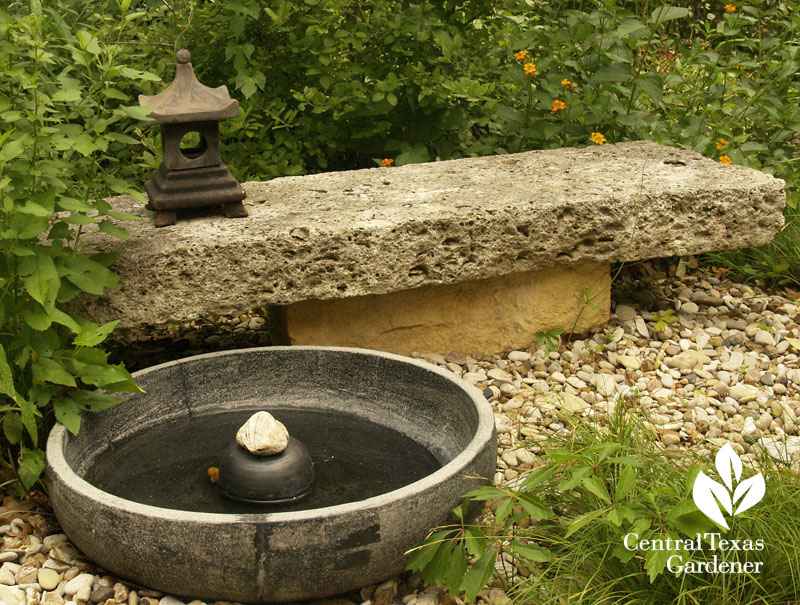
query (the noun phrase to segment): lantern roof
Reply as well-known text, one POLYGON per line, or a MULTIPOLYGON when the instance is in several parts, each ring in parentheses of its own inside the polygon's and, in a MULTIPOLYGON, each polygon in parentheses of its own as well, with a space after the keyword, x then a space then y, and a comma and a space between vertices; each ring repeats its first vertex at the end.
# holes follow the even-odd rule
POLYGON ((191 62, 191 56, 188 50, 182 49, 176 55, 177 65, 174 81, 163 91, 155 96, 139 95, 139 106, 153 106, 154 110, 148 115, 158 124, 169 124, 202 121, 217 121, 238 116, 239 112, 238 102, 230 97, 226 86, 211 88, 202 84, 196 79, 191 62))

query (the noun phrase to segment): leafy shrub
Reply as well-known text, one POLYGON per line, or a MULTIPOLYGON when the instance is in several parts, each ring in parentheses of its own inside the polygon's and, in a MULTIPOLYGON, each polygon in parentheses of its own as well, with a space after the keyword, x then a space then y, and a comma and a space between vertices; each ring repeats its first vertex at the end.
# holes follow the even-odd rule
POLYGON ((796 519, 800 512, 800 476, 787 469, 775 468, 765 459, 766 495, 756 506, 730 519, 730 531, 723 532, 698 510, 692 499, 693 480, 708 463, 687 452, 658 450, 633 409, 620 403, 608 428, 592 426, 585 419, 564 436, 548 444, 545 464, 522 476, 513 487, 484 487, 467 494, 464 504, 455 511, 457 524, 435 531, 408 557, 407 567, 419 571, 427 582, 445 585, 454 596, 463 591, 469 603, 497 570, 501 573, 510 561, 521 574, 507 583, 507 595, 520 603, 792 603, 800 589, 800 563, 796 555, 800 540, 796 519), (669 556, 681 555, 683 564, 690 561, 764 562, 759 573, 724 573, 674 574, 668 567, 669 556), (722 539, 764 541, 764 550, 712 550, 711 541, 722 539), (465 511, 488 500, 494 512, 478 525, 465 523, 465 511), (669 540, 673 541, 667 550, 638 549, 641 540, 669 540), (703 550, 686 550, 684 540, 695 538, 702 535, 703 550))
MULTIPOLYGON (((118 322, 99 326, 63 309, 81 293, 102 294, 105 288, 115 287, 118 279, 108 268, 114 257, 82 250, 81 236, 93 228, 120 238, 128 235, 111 220, 131 218, 115 211, 101 198, 106 194, 131 192, 126 182, 102 167, 118 163, 127 146, 138 141, 114 131, 131 116, 141 117, 141 111, 120 106, 131 98, 116 83, 123 79, 155 77, 121 65, 122 47, 102 44, 97 32, 70 28, 62 10, 31 2, 30 7, 14 4, 0 11, 0 32, 5 43, 0 47, 0 243, 0 387, 5 461, 20 489, 31 489, 44 467, 42 444, 45 431, 54 418, 75 434, 79 429, 81 411, 98 411, 112 406, 119 400, 105 391, 138 391, 129 373, 120 365, 110 365, 100 345, 118 322)), ((103 33, 120 35, 127 22, 123 17, 116 30, 103 33)))

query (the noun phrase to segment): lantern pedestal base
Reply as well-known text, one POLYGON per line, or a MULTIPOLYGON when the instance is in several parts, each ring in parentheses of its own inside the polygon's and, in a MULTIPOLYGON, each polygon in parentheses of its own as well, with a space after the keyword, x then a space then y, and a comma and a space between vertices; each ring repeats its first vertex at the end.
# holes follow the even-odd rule
POLYGON ((224 206, 225 215, 230 218, 240 218, 248 215, 242 203, 246 196, 241 186, 223 163, 216 166, 184 170, 167 170, 162 164, 145 184, 145 188, 149 201, 147 208, 158 212, 155 223, 156 228, 175 224, 178 218, 177 211, 181 210, 211 206, 224 206))

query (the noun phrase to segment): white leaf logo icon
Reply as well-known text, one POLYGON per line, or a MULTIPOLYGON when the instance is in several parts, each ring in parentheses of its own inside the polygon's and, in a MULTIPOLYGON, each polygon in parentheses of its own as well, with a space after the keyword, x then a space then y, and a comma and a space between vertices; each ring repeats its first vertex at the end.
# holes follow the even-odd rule
POLYGON ((733 498, 734 505, 741 497, 743 499, 733 514, 736 515, 750 508, 759 502, 765 494, 765 482, 763 477, 760 473, 752 477, 741 482, 736 488, 733 498))
POLYGON ((716 468, 720 477, 727 487, 729 491, 733 491, 732 470, 735 475, 737 483, 742 473, 742 462, 729 443, 728 443, 720 449, 715 460, 716 468))
POLYGON ((701 471, 698 475, 693 486, 693 498, 698 508, 707 516, 725 529, 729 529, 715 498, 716 497, 730 515, 732 511, 731 497, 727 489, 721 484, 711 479, 701 471))
POLYGON ((747 510, 759 502, 765 494, 765 482, 761 473, 743 481, 739 482, 742 472, 742 461, 730 445, 727 444, 721 448, 716 457, 715 464, 718 473, 725 485, 713 480, 701 471, 698 475, 693 486, 693 498, 699 510, 724 529, 730 529, 719 506, 729 515, 736 515, 747 510), (738 506, 733 512, 733 505, 741 500, 738 506))

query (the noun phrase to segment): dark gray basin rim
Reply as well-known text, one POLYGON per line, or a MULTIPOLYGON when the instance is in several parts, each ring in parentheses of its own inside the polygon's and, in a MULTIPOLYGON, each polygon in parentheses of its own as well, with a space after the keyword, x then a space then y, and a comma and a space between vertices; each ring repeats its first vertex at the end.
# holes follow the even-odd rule
POLYGON ((429 529, 449 520, 449 511, 460 502, 462 494, 492 478, 496 461, 496 440, 492 408, 476 388, 446 371, 419 360, 369 350, 332 347, 268 347, 206 354, 156 366, 133 374, 148 393, 130 395, 118 407, 84 418, 81 434, 72 437, 61 424, 53 428, 47 441, 47 480, 52 505, 66 534, 88 557, 118 576, 172 594, 202 599, 247 602, 288 601, 324 597, 379 582, 403 570, 405 551, 424 537, 429 529), (254 514, 197 513, 149 506, 114 496, 91 485, 81 477, 89 461, 111 442, 149 424, 203 410, 242 407, 258 402, 281 404, 297 399, 300 392, 309 407, 345 408, 402 428, 415 439, 431 438, 431 444, 420 441, 446 463, 437 471, 402 488, 360 501, 303 511, 254 514))

